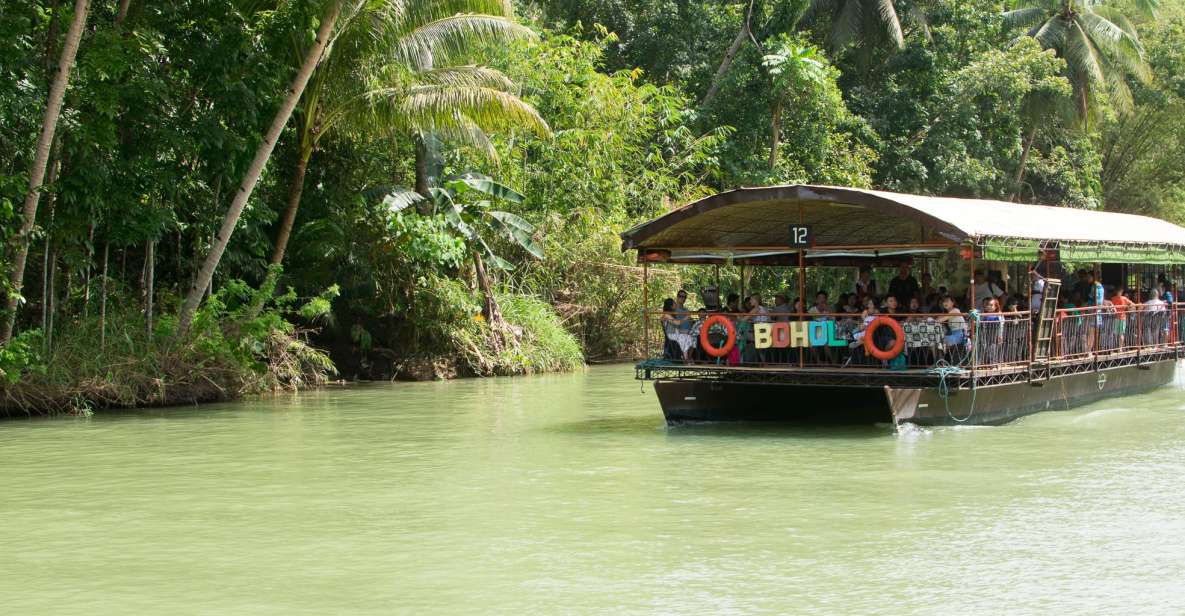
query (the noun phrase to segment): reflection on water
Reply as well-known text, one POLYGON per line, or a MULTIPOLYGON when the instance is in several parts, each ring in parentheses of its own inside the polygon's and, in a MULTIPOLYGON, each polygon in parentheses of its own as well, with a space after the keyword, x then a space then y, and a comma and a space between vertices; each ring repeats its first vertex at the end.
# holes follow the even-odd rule
POLYGON ((610 365, 579 374, 442 383, 365 385, 228 405, 104 414, 92 418, 0 422, 0 552, 5 567, 0 586, 5 614, 604 613, 1181 613, 1185 607, 1185 413, 1177 387, 1071 411, 1033 415, 1002 427, 892 430, 891 426, 785 426, 698 424, 665 427, 652 390, 641 393, 629 367, 610 365))

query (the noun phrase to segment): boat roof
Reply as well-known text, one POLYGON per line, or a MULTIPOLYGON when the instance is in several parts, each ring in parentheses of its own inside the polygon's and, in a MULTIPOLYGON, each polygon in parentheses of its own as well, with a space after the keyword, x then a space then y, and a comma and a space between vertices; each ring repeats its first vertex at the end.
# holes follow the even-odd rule
POLYGON ((790 225, 811 224, 815 249, 837 247, 854 250, 864 247, 886 249, 893 246, 920 245, 943 240, 960 245, 969 242, 1031 240, 1046 245, 1082 244, 1156 246, 1178 252, 1185 247, 1185 228, 1153 217, 1072 208, 1024 204, 990 200, 926 196, 842 187, 806 185, 784 185, 736 189, 700 199, 623 232, 622 251, 657 249, 689 253, 719 254, 719 249, 755 253, 788 249, 790 225))

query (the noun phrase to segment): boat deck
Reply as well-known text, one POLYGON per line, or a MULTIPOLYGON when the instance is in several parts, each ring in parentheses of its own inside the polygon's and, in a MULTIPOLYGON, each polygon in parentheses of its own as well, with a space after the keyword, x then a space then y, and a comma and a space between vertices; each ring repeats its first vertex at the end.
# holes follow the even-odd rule
POLYGON ((664 360, 646 360, 635 365, 636 378, 640 380, 671 381, 705 381, 725 383, 758 383, 817 386, 870 387, 938 387, 944 379, 948 388, 968 388, 1026 382, 1039 386, 1042 382, 1068 375, 1147 365, 1185 358, 1185 345, 1173 344, 1159 347, 1117 351, 1080 357, 1056 359, 1041 363, 1024 363, 956 368, 918 368, 890 369, 874 366, 798 366, 791 364, 732 366, 702 362, 675 362, 664 360))

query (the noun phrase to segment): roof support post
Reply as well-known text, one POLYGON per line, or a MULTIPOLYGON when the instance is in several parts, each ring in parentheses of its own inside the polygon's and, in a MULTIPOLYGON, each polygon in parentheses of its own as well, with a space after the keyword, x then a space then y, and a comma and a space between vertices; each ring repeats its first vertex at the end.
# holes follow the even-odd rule
POLYGON ((643 304, 642 308, 643 330, 642 360, 649 359, 649 319, 648 276, 649 262, 643 262, 643 304))

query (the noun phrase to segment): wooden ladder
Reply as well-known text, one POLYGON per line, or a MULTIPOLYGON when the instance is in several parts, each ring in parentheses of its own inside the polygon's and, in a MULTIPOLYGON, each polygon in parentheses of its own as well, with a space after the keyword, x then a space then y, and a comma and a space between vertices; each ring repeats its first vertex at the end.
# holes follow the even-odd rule
POLYGON ((1059 279, 1046 278, 1036 332, 1033 363, 1047 363, 1050 355, 1055 326, 1055 319, 1061 284, 1059 279))

